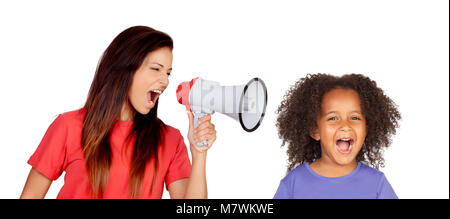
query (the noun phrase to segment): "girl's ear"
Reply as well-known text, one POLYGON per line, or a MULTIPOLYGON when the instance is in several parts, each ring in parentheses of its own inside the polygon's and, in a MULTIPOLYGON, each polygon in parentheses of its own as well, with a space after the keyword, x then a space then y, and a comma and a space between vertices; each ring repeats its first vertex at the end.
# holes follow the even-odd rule
POLYGON ((309 133, 310 137, 316 140, 316 141, 320 141, 320 135, 319 133, 318 128, 314 128, 310 129, 309 133))

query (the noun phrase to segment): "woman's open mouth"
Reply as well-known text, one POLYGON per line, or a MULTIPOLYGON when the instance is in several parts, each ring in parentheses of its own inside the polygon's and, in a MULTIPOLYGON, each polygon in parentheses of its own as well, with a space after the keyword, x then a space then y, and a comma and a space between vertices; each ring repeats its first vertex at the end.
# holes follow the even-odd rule
POLYGON ((150 108, 152 108, 155 104, 158 98, 162 92, 163 91, 157 90, 152 90, 147 93, 147 102, 150 108))
POLYGON ((337 151, 343 154, 347 154, 351 153, 352 149, 353 149, 354 141, 352 138, 341 138, 336 141, 336 145, 337 151))

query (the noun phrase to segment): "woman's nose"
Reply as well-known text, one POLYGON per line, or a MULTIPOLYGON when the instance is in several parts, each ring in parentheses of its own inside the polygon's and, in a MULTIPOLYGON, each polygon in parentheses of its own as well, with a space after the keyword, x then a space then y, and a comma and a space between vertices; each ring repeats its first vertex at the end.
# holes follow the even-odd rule
POLYGON ((163 74, 160 78, 159 83, 160 81, 160 84, 166 87, 168 86, 169 82, 168 76, 167 74, 163 74))

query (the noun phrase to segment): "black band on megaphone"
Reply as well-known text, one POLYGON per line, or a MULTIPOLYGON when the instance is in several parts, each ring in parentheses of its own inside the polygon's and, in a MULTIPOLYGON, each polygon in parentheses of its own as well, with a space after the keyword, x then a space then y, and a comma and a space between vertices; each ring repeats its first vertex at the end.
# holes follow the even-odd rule
POLYGON ((260 125, 264 116, 265 116, 265 112, 266 110, 268 97, 267 93, 267 89, 264 82, 263 83, 262 79, 257 78, 253 78, 245 85, 244 90, 241 96, 239 106, 239 113, 238 111, 239 116, 239 120, 241 125, 244 130, 248 132, 252 132, 256 130, 260 125), (264 90, 264 95, 265 97, 263 111, 257 124, 253 127, 249 129, 245 125, 242 118, 242 102, 245 95, 250 84, 254 82, 255 81, 260 84, 261 84, 264 90))

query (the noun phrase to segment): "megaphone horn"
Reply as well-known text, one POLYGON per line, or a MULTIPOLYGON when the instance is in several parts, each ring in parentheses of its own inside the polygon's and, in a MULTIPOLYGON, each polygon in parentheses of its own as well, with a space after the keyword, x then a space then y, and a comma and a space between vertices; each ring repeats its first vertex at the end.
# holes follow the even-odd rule
MULTIPOLYGON (((182 82, 177 88, 177 99, 179 103, 185 105, 187 110, 194 112, 194 127, 198 126, 198 120, 206 114, 212 114, 215 112, 220 112, 240 122, 243 129, 248 132, 255 131, 260 125, 265 114, 267 103, 267 89, 263 81, 259 78, 253 78, 246 85, 228 86, 221 86, 218 82, 206 80, 197 77, 187 82, 182 82)), ((204 142, 197 142, 197 146, 204 146, 208 143, 204 142)))

